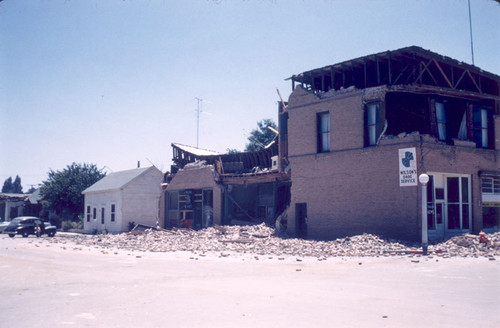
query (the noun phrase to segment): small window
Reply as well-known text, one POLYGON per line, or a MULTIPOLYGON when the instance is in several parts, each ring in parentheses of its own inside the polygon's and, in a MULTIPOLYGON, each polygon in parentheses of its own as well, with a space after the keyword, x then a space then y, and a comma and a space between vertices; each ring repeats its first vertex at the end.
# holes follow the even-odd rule
POLYGON ((87 222, 90 222, 91 212, 91 207, 89 206, 87 206, 86 214, 86 218, 87 222))
POLYGON ((101 209, 101 224, 104 224, 105 222, 105 209, 103 206, 101 209))
POLYGON ((97 208, 94 207, 93 210, 93 219, 96 220, 97 218, 97 208))
POLYGON ((328 112, 322 113, 317 113, 317 145, 318 145, 317 149, 318 153, 325 152, 330 152, 330 116, 328 112))
POLYGON ((116 206, 115 204, 111 204, 111 222, 114 222, 115 220, 116 206))

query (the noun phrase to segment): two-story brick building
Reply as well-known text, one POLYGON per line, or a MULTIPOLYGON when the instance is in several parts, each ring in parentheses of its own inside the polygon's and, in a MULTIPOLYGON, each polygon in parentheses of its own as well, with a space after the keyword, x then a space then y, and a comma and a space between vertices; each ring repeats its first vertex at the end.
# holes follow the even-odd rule
POLYGON ((279 118, 281 167, 291 165, 291 202, 288 217, 288 233, 320 239, 329 239, 363 233, 372 233, 392 238, 419 240, 421 232, 421 191, 417 176, 426 172, 431 178, 427 186, 429 238, 441 238, 460 233, 499 229, 500 223, 500 77, 476 67, 414 46, 363 57, 291 76, 292 90, 287 106, 280 106, 279 118))

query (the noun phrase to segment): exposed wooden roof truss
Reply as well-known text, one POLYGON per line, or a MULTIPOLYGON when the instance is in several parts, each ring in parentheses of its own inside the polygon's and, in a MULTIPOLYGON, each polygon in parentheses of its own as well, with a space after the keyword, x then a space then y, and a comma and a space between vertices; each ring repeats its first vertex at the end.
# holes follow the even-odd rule
POLYGON ((316 92, 326 92, 333 89, 338 90, 345 89, 353 86, 360 89, 383 85, 393 86, 398 85, 426 85, 434 87, 450 89, 458 91, 465 91, 498 97, 499 93, 500 77, 494 74, 483 71, 477 67, 413 46, 394 51, 389 51, 359 58, 313 70, 290 77, 293 89, 298 82, 307 88, 316 92))

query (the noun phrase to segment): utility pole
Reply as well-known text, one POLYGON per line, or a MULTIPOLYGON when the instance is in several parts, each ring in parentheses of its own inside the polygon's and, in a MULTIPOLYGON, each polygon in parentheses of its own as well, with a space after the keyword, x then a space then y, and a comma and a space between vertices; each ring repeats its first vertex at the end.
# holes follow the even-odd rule
POLYGON ((202 110, 202 105, 203 99, 199 98, 200 97, 195 97, 195 98, 197 101, 197 110, 196 108, 197 116, 197 131, 196 144, 196 148, 199 148, 199 121, 200 113, 202 110))
POLYGON ((472 61, 472 65, 475 65, 474 60, 473 40, 472 27, 471 12, 470 1, 471 0, 468 0, 469 19, 470 31, 470 35, 471 49, 472 61))

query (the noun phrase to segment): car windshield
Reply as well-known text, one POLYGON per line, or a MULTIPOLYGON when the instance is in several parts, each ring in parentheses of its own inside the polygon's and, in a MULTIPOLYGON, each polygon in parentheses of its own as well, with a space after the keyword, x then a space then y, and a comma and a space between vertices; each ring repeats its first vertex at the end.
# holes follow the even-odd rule
POLYGON ((20 223, 22 219, 20 218, 16 218, 12 220, 11 223, 16 223, 14 224, 20 223))

